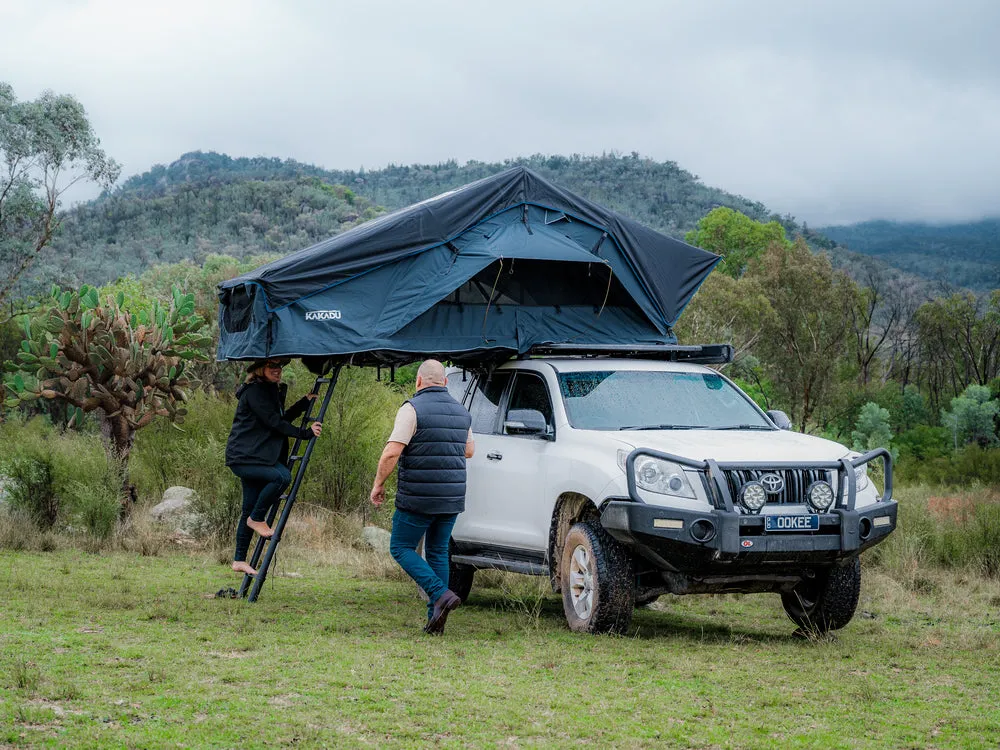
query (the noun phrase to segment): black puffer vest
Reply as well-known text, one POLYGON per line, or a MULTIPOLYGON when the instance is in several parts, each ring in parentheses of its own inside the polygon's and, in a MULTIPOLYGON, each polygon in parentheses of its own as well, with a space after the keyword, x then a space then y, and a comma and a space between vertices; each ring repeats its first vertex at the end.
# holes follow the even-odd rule
POLYGON ((466 476, 465 448, 471 421, 470 413, 448 393, 445 387, 432 386, 421 389, 409 402, 416 412, 416 432, 402 453, 399 462, 397 489, 395 504, 398 509, 427 514, 446 514, 463 512, 465 508, 466 476))

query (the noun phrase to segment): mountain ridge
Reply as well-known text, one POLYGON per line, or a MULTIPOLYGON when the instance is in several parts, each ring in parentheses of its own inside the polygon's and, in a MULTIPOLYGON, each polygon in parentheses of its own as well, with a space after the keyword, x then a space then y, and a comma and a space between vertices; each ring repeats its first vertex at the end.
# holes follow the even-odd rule
POLYGON ((211 252, 242 256, 293 252, 380 214, 421 200, 516 165, 524 165, 568 189, 670 235, 681 238, 707 213, 718 206, 728 206, 759 221, 779 221, 791 237, 802 235, 814 249, 827 252, 834 264, 857 276, 861 266, 891 269, 878 254, 859 254, 841 246, 822 231, 769 211, 762 203, 703 184, 698 177, 671 161, 659 162, 634 153, 592 155, 536 155, 489 163, 474 160, 461 164, 454 160, 433 164, 392 165, 376 170, 331 170, 293 160, 274 157, 234 157, 216 152, 192 151, 167 165, 158 165, 129 177, 117 187, 64 213, 63 231, 41 258, 35 279, 44 283, 103 283, 124 274, 139 274, 153 265, 188 260, 200 263, 211 252))

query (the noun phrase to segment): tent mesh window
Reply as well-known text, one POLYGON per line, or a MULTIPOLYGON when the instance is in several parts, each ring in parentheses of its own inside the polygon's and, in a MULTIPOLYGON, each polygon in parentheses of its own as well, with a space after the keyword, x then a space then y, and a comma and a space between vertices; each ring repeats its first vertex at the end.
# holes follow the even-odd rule
POLYGON ((543 307, 584 305, 593 305, 597 311, 604 307, 626 307, 639 312, 639 308, 608 266, 598 261, 594 263, 569 263, 554 261, 522 259, 508 259, 492 263, 452 293, 445 303, 481 305, 519 305, 543 307))
POLYGON ((223 313, 222 320, 225 330, 230 333, 239 333, 247 330, 251 321, 254 297, 256 292, 256 287, 239 286, 225 291, 227 299, 223 299, 223 313))

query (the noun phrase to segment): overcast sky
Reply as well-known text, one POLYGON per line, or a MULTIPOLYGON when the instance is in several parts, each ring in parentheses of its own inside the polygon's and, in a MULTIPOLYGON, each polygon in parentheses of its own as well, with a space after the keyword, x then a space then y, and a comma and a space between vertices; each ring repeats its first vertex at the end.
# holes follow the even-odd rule
POLYGON ((335 1, 257 0, 34 0, 0 0, 0 80, 11 82, 19 99, 32 99, 46 88, 74 95, 84 104, 108 152, 123 164, 126 177, 192 150, 216 150, 234 156, 286 156, 332 169, 474 159, 488 161, 529 154, 597 154, 614 149, 677 162, 710 185, 749 197, 814 225, 878 218, 941 221, 1000 216, 1000 2, 993 0, 758 0, 754 2, 639 0, 505 0, 335 1))

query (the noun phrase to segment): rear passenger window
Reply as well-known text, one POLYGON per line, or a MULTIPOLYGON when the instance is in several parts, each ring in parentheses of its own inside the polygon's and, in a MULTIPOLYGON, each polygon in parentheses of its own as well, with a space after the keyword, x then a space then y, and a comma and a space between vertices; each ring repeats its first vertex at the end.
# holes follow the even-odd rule
POLYGON ((472 432, 477 433, 489 434, 495 431, 499 409, 500 400, 511 376, 509 372, 494 372, 488 380, 480 377, 477 382, 470 410, 472 417, 472 432))

